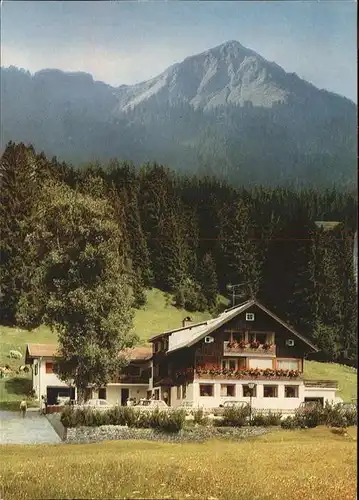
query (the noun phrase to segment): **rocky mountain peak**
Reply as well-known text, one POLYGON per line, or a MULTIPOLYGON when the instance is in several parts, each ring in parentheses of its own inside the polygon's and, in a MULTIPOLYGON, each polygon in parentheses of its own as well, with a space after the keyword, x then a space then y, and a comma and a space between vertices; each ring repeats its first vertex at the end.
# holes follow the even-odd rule
POLYGON ((284 88, 281 81, 285 71, 275 64, 269 62, 253 51, 245 47, 237 41, 232 40, 199 54, 188 57, 182 62, 174 65, 169 68, 160 75, 150 80, 131 87, 118 89, 119 110, 133 109, 139 104, 150 100, 155 97, 157 102, 161 102, 165 105, 181 102, 187 102, 195 108, 208 109, 229 104, 241 106, 250 101, 254 106, 270 107, 279 102, 285 102, 290 90, 284 88))

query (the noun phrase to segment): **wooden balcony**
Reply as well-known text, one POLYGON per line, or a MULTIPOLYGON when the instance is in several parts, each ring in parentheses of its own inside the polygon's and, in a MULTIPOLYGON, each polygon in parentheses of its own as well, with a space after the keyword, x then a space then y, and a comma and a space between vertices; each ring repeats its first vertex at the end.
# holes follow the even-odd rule
POLYGON ((253 347, 250 343, 243 345, 245 343, 233 343, 225 340, 224 345, 224 356, 228 356, 239 357, 244 356, 246 357, 252 355, 258 357, 275 357, 276 353, 276 348, 275 344, 265 345, 261 344, 257 347, 253 347))
POLYGON ((149 383, 149 379, 150 377, 148 373, 144 373, 140 375, 137 375, 121 374, 116 381, 111 382, 113 383, 130 384, 147 384, 149 383))

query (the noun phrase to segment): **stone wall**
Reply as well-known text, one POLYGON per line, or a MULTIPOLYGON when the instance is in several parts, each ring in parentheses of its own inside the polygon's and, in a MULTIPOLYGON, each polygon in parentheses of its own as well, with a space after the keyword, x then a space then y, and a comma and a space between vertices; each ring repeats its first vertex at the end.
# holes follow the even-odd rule
POLYGON ((59 413, 54 413, 50 414, 47 414, 46 417, 54 429, 57 434, 58 434, 62 441, 66 441, 66 433, 67 435, 66 429, 61 422, 60 417, 61 419, 61 414, 59 413))
POLYGON ((225 438, 234 440, 247 438, 262 435, 270 431, 270 428, 252 427, 234 428, 236 427, 207 427, 198 425, 191 428, 182 429, 179 433, 165 433, 151 429, 131 428, 124 426, 107 425, 98 427, 79 427, 67 429, 67 436, 64 438, 67 443, 76 443, 81 444, 99 442, 110 440, 143 440, 160 441, 183 442, 202 442, 208 439, 215 438, 225 438))

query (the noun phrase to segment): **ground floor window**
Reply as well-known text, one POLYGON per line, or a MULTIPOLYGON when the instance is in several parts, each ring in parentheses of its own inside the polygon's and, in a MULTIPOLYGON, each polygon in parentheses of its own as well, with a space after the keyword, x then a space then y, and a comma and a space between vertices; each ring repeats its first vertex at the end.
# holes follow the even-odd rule
POLYGON ((186 399, 186 391, 187 387, 185 383, 183 386, 182 384, 182 399, 186 399))
POLYGON ((298 398, 299 396, 299 386, 289 385, 291 386, 285 386, 285 397, 288 398, 298 398))
POLYGON ((177 386, 177 399, 181 399, 181 386, 177 386))
POLYGON ((236 386, 233 384, 221 384, 221 397, 235 397, 236 393, 236 386))
POLYGON ((213 397, 214 395, 214 385, 212 384, 200 384, 199 389, 200 387, 200 396, 207 397, 213 397))
POLYGON ((263 396, 267 398, 274 398, 278 397, 278 386, 270 385, 264 385, 263 388, 263 396))
POLYGON ((100 388, 98 392, 98 398, 101 399, 106 399, 107 395, 107 393, 106 388, 100 388))
POLYGON ((257 397, 257 388, 256 384, 252 390, 251 390, 248 385, 243 385, 243 397, 250 397, 252 392, 252 397, 257 397))

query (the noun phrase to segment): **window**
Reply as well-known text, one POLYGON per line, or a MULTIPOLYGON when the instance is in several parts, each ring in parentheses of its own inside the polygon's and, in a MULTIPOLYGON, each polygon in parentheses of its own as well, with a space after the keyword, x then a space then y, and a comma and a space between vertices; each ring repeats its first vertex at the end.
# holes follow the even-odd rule
POLYGON ((254 342, 256 339, 256 334, 254 333, 249 333, 248 338, 249 342, 254 342))
POLYGON ((181 386, 177 386, 177 399, 182 399, 181 396, 181 386))
POLYGON ((214 395, 214 385, 212 384, 200 384, 200 396, 203 397, 213 397, 214 395))
POLYGON ((46 362, 45 365, 45 370, 47 374, 49 374, 53 373, 53 363, 51 362, 46 362))
POLYGON ((238 370, 245 369, 247 365, 247 358, 241 357, 239 357, 237 361, 238 363, 238 370))
POLYGON ((38 374, 38 365, 36 362, 34 369, 34 375, 37 376, 38 374))
POLYGON ((221 384, 221 397, 235 397, 236 390, 236 386, 233 384, 221 384))
POLYGON ((238 361, 234 359, 230 359, 229 358, 228 363, 229 370, 236 370, 237 362, 238 361))
POLYGON ((106 400, 106 395, 107 397, 106 391, 107 393, 106 388, 100 388, 98 392, 98 397, 99 399, 103 399, 106 400))
POLYGON ((272 358, 249 358, 249 368, 271 369, 272 369, 273 365, 272 358))
POLYGON ((267 341, 267 337, 268 337, 266 333, 256 333, 256 340, 260 342, 260 344, 264 345, 267 341))
POLYGON ((299 396, 299 386, 295 386, 289 385, 291 386, 285 386, 285 397, 288 398, 298 398, 299 396))
POLYGON ((246 313, 246 321, 254 321, 255 318, 254 313, 246 313))
POLYGON ((237 359, 226 359, 222 360, 222 369, 235 370, 237 370, 237 359))
POLYGON ((182 386, 182 399, 185 399, 186 397, 186 390, 187 388, 185 384, 182 386))
POLYGON ((252 397, 257 397, 257 386, 256 386, 251 390, 248 385, 243 385, 243 397, 250 397, 252 391, 252 397))
POLYGON ((299 370, 300 366, 299 361, 301 360, 297 359, 277 359, 277 369, 292 370, 299 370))
POLYGON ((226 330, 224 333, 224 341, 231 341, 231 331, 226 330))
POLYGON ((234 332, 233 335, 233 341, 238 343, 244 341, 245 339, 245 334, 242 332, 234 332))
POLYGON ((135 376, 139 376, 141 372, 140 366, 130 365, 126 368, 125 373, 128 375, 135 376))
POLYGON ((264 385, 263 388, 263 396, 267 398, 274 398, 278 397, 278 386, 266 385, 264 385))
POLYGON ((162 343, 159 341, 158 341, 154 343, 154 352, 156 352, 156 353, 160 351, 162 347, 162 343))

